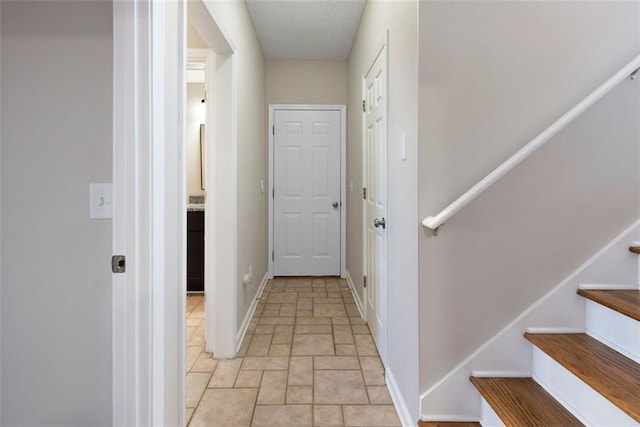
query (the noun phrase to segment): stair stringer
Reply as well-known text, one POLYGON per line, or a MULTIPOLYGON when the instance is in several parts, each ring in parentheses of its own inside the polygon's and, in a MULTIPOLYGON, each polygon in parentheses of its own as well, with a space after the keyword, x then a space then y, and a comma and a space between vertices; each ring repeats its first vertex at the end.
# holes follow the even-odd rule
POLYGON ((631 242, 640 240, 640 219, 625 230, 555 287, 529 307, 450 371, 421 394, 420 399, 420 409, 421 419, 425 421, 454 421, 479 420, 482 400, 468 379, 474 372, 476 376, 530 376, 532 371, 532 357, 531 344, 522 336, 528 328, 586 330, 586 300, 576 294, 580 284, 591 283, 606 284, 610 283, 631 285, 638 282, 638 256, 628 252, 628 247, 631 242))

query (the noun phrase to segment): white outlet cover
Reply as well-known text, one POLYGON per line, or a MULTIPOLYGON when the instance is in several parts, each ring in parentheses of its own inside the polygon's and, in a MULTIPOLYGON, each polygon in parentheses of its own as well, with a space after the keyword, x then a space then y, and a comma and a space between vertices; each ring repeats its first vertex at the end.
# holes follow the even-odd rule
POLYGON ((112 183, 92 183, 90 186, 90 219, 111 219, 113 216, 113 206, 112 183))

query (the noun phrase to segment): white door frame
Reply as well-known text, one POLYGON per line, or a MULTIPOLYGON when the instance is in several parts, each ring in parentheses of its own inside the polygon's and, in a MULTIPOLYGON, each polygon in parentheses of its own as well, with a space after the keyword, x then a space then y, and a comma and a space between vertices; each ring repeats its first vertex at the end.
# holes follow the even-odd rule
POLYGON ((184 351, 174 344, 184 342, 184 334, 185 274, 183 216, 184 187, 180 185, 184 168, 181 152, 184 134, 182 113, 184 109, 183 62, 184 2, 135 1, 113 3, 114 76, 113 125, 113 248, 114 254, 126 255, 126 273, 113 275, 112 343, 113 349, 113 425, 154 425, 181 424, 184 419, 184 351))
MULTIPOLYGON (((113 125, 113 253, 127 256, 126 273, 113 275, 112 347, 113 405, 113 425, 183 425, 185 418, 186 248, 185 102, 186 18, 186 0, 114 1, 113 10, 114 72, 113 125)), ((228 42, 225 51, 220 43, 228 41, 209 5, 210 0, 189 0, 189 7, 204 13, 213 24, 211 33, 202 36, 216 47, 215 67, 210 67, 220 85, 219 96, 215 96, 217 126, 209 156, 216 159, 209 164, 215 168, 215 180, 223 176, 233 199, 222 207, 214 205, 216 222, 210 228, 227 232, 218 238, 230 238, 232 247, 218 252, 213 268, 217 277, 232 271, 233 282, 214 281, 227 284, 223 290, 215 289, 208 303, 226 307, 227 311, 211 316, 216 334, 215 346, 224 346, 230 340, 231 352, 235 354, 235 269, 235 139, 236 119, 234 46, 228 42), (218 316, 232 315, 233 320, 218 316)), ((210 198, 223 196, 217 187, 210 198)))
POLYGON ((273 229, 274 225, 273 217, 274 207, 273 199, 274 183, 273 175, 274 169, 274 136, 273 132, 275 121, 275 111, 280 110, 307 111, 339 111, 341 116, 341 132, 340 151, 341 161, 340 170, 341 174, 340 185, 340 189, 341 193, 340 198, 341 207, 340 218, 341 222, 340 239, 340 246, 341 250, 340 259, 340 277, 344 278, 346 273, 346 105, 321 105, 299 104, 269 104, 268 135, 268 190, 271 195, 268 199, 268 274, 269 278, 273 278, 273 270, 274 233, 273 229))
POLYGON ((236 355, 237 309, 237 195, 236 93, 236 48, 231 38, 221 25, 220 20, 208 1, 193 0, 188 2, 187 12, 189 20, 210 47, 208 55, 204 50, 188 49, 195 61, 204 59, 207 94, 206 140, 207 144, 205 206, 205 331, 206 351, 213 353, 220 358, 232 358, 236 355), (223 199, 226 203, 214 203, 223 199))
MULTIPOLYGON (((386 115, 387 121, 386 129, 387 153, 387 165, 388 161, 389 110, 389 70, 388 66, 389 62, 389 31, 387 30, 382 40, 378 45, 374 53, 370 57, 369 66, 362 76, 362 83, 361 96, 362 100, 366 100, 366 76, 374 65, 377 58, 384 51, 384 56, 387 82, 385 86, 387 103, 386 101, 387 109, 386 115)), ((389 330, 387 310, 389 289, 388 278, 388 259, 383 260, 387 265, 384 269, 386 276, 384 279, 385 283, 385 294, 382 303, 382 315, 385 332, 384 343, 384 348, 378 348, 383 364, 386 366, 387 362, 387 348, 389 330)), ((367 205, 366 200, 362 197, 362 245, 363 275, 366 275, 367 271, 367 205)), ((366 113, 363 109, 361 112, 362 130, 362 182, 366 183, 367 165, 367 143, 366 138, 367 134, 366 113)), ((365 321, 368 322, 369 310, 367 310, 367 297, 366 293, 370 290, 365 288, 364 303, 364 311, 365 321)), ((387 206, 386 218, 387 224, 390 224, 388 205, 388 174, 385 184, 387 186, 385 206, 387 206)), ((385 242, 386 247, 384 253, 388 254, 388 233, 385 242)))

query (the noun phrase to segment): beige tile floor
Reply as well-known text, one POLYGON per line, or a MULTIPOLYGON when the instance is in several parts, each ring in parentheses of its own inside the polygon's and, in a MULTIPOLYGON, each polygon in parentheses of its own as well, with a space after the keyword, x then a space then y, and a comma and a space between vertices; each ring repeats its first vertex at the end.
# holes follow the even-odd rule
POLYGON ((384 370, 368 327, 361 318, 346 281, 336 278, 276 278, 266 285, 237 357, 232 360, 217 360, 204 351, 204 305, 202 296, 187 296, 187 421, 190 426, 399 426, 400 422, 385 384, 384 370))

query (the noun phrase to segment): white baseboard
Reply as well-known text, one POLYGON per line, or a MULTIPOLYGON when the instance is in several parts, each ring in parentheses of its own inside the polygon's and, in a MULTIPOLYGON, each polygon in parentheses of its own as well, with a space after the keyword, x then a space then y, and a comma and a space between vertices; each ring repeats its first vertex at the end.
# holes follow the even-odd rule
POLYGON ((236 343, 236 351, 238 351, 246 334, 248 327, 250 322, 253 317, 258 301, 269 279, 269 273, 267 272, 264 276, 253 299, 250 307, 245 317, 237 334, 236 343))
POLYGON ((530 377, 530 372, 506 371, 472 371, 472 376, 478 378, 525 378, 530 377))
POLYGON ((355 285, 351 276, 348 270, 347 269, 345 277, 354 297, 355 302, 358 309, 362 318, 366 320, 364 305, 360 297, 355 288, 355 285))
POLYGON ((580 284, 578 289, 585 290, 637 290, 639 285, 618 284, 580 284))
POLYGON ((574 334, 585 333, 586 329, 584 328, 566 328, 562 327, 544 328, 532 327, 530 328, 526 328, 526 332, 530 334, 574 334))
POLYGON ((385 375, 385 379, 394 405, 399 416, 401 423, 403 427, 413 427, 417 424, 417 420, 413 420, 410 414, 410 412, 400 392, 396 381, 393 375, 389 369, 386 369, 385 375))
POLYGON ((468 417, 456 415, 428 415, 426 416, 422 416, 419 420, 426 422, 435 422, 433 423, 442 422, 459 422, 461 423, 478 422, 478 418, 468 417))

